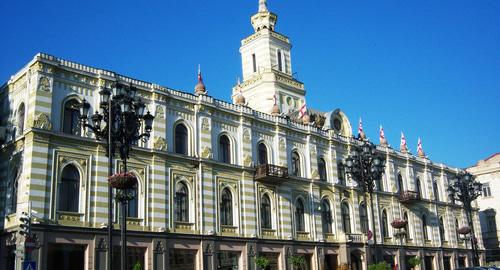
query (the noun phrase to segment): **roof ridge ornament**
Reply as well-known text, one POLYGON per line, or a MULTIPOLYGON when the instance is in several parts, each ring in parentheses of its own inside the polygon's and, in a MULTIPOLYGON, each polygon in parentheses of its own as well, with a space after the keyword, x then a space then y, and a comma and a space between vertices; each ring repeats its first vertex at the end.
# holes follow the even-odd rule
POLYGON ((259 8, 258 12, 268 12, 266 0, 259 0, 259 8))

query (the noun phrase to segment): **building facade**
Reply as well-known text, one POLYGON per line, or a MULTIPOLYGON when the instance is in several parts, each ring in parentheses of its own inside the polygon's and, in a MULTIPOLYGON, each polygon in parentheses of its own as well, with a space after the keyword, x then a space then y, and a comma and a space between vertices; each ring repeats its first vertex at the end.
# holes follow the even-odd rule
MULTIPOLYGON (((296 117, 305 102, 305 86, 292 76, 289 38, 275 31, 277 15, 268 11, 265 1, 260 0, 258 13, 251 18, 255 33, 242 40, 243 81, 233 88, 231 104, 208 96, 200 74, 194 95, 41 53, 10 78, 0 91, 1 158, 0 163, 0 229, 0 265, 17 270, 24 256, 24 238, 18 233, 21 213, 33 209, 32 233, 36 244, 31 255, 41 269, 101 269, 105 269, 107 249, 106 229, 108 220, 107 165, 105 145, 79 126, 77 105, 84 99, 90 102, 94 112, 99 106, 99 90, 117 83, 135 86, 155 119, 150 141, 137 143, 128 162, 129 170, 137 176, 138 182, 127 212, 128 239, 127 258, 129 265, 140 264, 146 269, 256 269, 256 257, 268 257, 271 269, 290 269, 290 258, 294 255, 304 256, 307 269, 367 269, 368 232, 376 233, 381 257, 391 263, 399 263, 399 252, 422 258, 421 269, 451 269, 469 264, 470 246, 459 238, 456 229, 467 222, 461 206, 451 203, 446 194, 447 184, 459 170, 388 146, 376 146, 387 159, 385 173, 373 196, 373 210, 365 201, 366 196, 346 174, 343 163, 354 140, 349 119, 339 108, 327 113, 310 110, 306 117, 296 117), (406 236, 401 242, 390 224, 396 218, 409 220, 406 236), (370 211, 375 213, 375 228, 371 228, 370 211)), ((121 245, 118 231, 112 243, 121 245)), ((479 229, 479 219, 475 211, 474 221, 479 229)), ((121 162, 117 159, 114 167, 117 172, 121 162)), ((114 227, 120 228, 116 214, 114 227)), ((112 256, 119 257, 119 247, 112 256)))
POLYGON ((500 193, 500 153, 497 153, 483 160, 481 160, 474 166, 467 169, 469 172, 476 176, 477 181, 483 184, 482 189, 482 196, 477 199, 480 210, 479 215, 483 241, 485 249, 486 261, 500 263, 500 222, 498 219, 498 214, 500 211, 500 202, 498 194, 500 193))

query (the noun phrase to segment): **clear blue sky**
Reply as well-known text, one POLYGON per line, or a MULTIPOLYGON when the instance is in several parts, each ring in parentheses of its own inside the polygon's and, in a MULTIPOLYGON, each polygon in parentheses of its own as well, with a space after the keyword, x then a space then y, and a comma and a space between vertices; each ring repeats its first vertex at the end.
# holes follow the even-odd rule
MULTIPOLYGON (((398 148, 400 132, 404 131, 410 148, 415 154, 418 136, 422 138, 424 149, 432 160, 466 168, 500 149, 500 0, 443 1, 420 0, 399 1, 268 0, 269 9, 279 15, 277 31, 289 36, 293 44, 292 55, 293 69, 306 86, 308 106, 325 111, 340 108, 346 112, 355 128, 359 117, 363 118, 364 128, 369 137, 378 143, 378 126, 382 124, 390 144, 398 148)), ((0 52, 0 80, 4 82, 38 52, 44 52, 84 64, 112 70, 133 77, 192 93, 196 80, 197 64, 201 64, 209 94, 224 100, 229 100, 231 89, 241 72, 239 49, 240 40, 252 33, 249 17, 256 12, 258 0, 228 0, 206 1, 183 0, 145 1, 21 1, 8 0, 0 2, 0 52)))

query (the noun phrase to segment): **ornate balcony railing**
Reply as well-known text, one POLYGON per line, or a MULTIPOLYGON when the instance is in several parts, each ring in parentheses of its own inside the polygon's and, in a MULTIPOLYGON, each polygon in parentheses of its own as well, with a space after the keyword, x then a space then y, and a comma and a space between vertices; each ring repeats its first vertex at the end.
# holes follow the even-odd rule
POLYGON ((269 164, 262 164, 264 165, 260 165, 256 166, 254 177, 255 180, 274 184, 279 184, 287 180, 288 178, 288 169, 285 167, 269 164))
POLYGON ((364 243, 365 241, 364 235, 362 234, 347 234, 347 239, 353 243, 364 243))
POLYGON ((403 191, 403 192, 399 194, 399 201, 402 203, 412 203, 417 201, 420 200, 420 195, 417 193, 418 192, 406 190, 408 191, 403 191))

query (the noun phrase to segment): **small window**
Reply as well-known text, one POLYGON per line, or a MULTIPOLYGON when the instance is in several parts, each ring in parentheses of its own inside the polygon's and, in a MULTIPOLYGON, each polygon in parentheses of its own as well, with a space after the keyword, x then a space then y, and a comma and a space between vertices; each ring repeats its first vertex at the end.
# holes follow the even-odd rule
POLYGON ((482 188, 482 196, 485 197, 490 197, 491 195, 491 191, 489 182, 485 183, 483 183, 482 188))
POLYGON ((10 189, 10 193, 7 194, 7 199, 9 203, 10 208, 8 212, 10 213, 14 213, 18 210, 17 209, 18 187, 19 183, 20 172, 19 168, 15 168, 12 172, 11 176, 10 177, 11 181, 10 183, 11 187, 10 189))
POLYGON ((321 180, 325 181, 327 180, 327 176, 326 163, 324 159, 322 158, 321 157, 318 161, 318 171, 320 179, 321 180))
POLYGON ((294 176, 299 176, 301 175, 300 166, 300 158, 297 152, 295 151, 293 151, 291 157, 291 174, 294 176))
POLYGON ((75 99, 71 99, 66 102, 64 106, 63 121, 63 132, 67 134, 75 135, 79 134, 78 126, 79 116, 79 108, 78 110, 79 102, 75 99))
POLYGON ((225 163, 229 163, 231 162, 230 153, 231 149, 230 145, 230 141, 228 137, 226 135, 222 135, 219 139, 219 158, 221 162, 225 163))
POLYGON ((189 197, 188 190, 185 184, 181 183, 179 183, 176 188, 174 203, 175 221, 185 222, 189 222, 189 208, 188 203, 189 197))
POLYGON ((258 146, 258 164, 261 165, 268 164, 268 153, 267 148, 265 144, 261 142, 258 146))
POLYGON ((439 201, 440 200, 439 191, 438 184, 436 180, 434 180, 433 183, 433 191, 435 198, 436 201, 439 201))
POLYGON ((410 239, 409 225, 407 224, 409 224, 409 220, 407 212, 404 212, 403 216, 404 220, 408 221, 407 222, 405 226, 405 236, 407 240, 410 239))
POLYGON ((360 217, 361 232, 363 233, 367 233, 369 225, 368 224, 368 219, 367 208, 365 203, 361 203, 359 207, 360 217))
POLYGON ((283 71, 282 66, 282 54, 280 49, 277 50, 277 55, 278 67, 279 71, 283 71))
POLYGON ((387 213, 385 209, 382 212, 382 234, 384 238, 385 238, 389 237, 388 220, 387 213))
POLYGON ((188 131, 185 125, 183 124, 178 124, 175 128, 175 136, 174 140, 175 146, 175 153, 180 154, 187 155, 188 153, 188 131))
POLYGON ((232 203, 233 205, 232 199, 232 195, 229 189, 225 187, 222 191, 221 195, 220 210, 220 214, 221 224, 223 225, 227 225, 232 226, 233 224, 233 218, 232 203))
POLYGON ((252 59, 253 71, 254 73, 257 72, 257 71, 256 55, 254 54, 252 54, 252 59))
POLYGON ((459 228, 459 224, 458 219, 455 219, 455 234, 457 242, 460 242, 461 240, 459 236, 458 230, 459 228))
POLYGON ((349 207, 347 203, 345 202, 344 201, 341 205, 342 226, 344 233, 349 234, 351 233, 350 213, 349 207))
POLYGON ((266 194, 262 197, 261 202, 261 210, 260 208, 261 214, 261 224, 262 228, 267 229, 272 229, 271 214, 271 202, 269 196, 266 194))
POLYGON ((447 241, 446 240, 445 231, 444 222, 442 217, 439 217, 439 228, 440 238, 441 242, 447 241))
POLYGON ((18 125, 19 135, 22 135, 24 132, 25 114, 25 108, 24 103, 21 103, 21 104, 18 109, 17 119, 18 125))
POLYGON ((322 202, 321 207, 322 205, 321 214, 322 219, 323 231, 325 233, 332 233, 332 225, 333 221, 332 216, 330 204, 328 200, 327 199, 323 199, 322 202))
POLYGON ((61 179, 59 185, 59 197, 58 210, 68 212, 78 212, 79 208, 79 198, 80 178, 80 174, 76 167, 72 165, 66 165, 62 171, 61 175, 61 179))
POLYGON ((305 231, 305 218, 304 216, 305 214, 303 201, 300 199, 299 198, 296 202, 295 214, 296 230, 297 231, 301 232, 305 231))
POLYGON ((138 190, 138 186, 137 181, 134 186, 129 191, 131 196, 132 196, 130 200, 127 203, 127 217, 138 218, 138 213, 139 201, 138 194, 139 196, 138 190))

